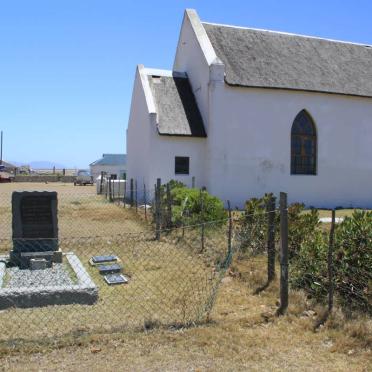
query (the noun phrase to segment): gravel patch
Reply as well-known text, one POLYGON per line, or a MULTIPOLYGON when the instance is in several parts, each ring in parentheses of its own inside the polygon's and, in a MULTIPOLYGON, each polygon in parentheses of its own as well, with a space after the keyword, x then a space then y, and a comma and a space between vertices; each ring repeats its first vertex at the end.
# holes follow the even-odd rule
POLYGON ((0 310, 12 308, 30 308, 35 307, 76 304, 92 305, 98 301, 98 289, 90 277, 88 273, 79 259, 73 252, 65 254, 66 261, 62 264, 54 264, 53 268, 41 270, 21 270, 17 267, 7 268, 0 273, 1 279, 5 279, 5 285, 0 290, 0 310))
POLYGON ((68 287, 74 285, 74 281, 72 280, 67 268, 66 269, 65 264, 54 264, 53 268, 49 268, 42 270, 21 270, 17 267, 9 268, 6 271, 8 276, 8 280, 6 284, 6 288, 12 289, 13 288, 19 288, 57 286, 68 287))

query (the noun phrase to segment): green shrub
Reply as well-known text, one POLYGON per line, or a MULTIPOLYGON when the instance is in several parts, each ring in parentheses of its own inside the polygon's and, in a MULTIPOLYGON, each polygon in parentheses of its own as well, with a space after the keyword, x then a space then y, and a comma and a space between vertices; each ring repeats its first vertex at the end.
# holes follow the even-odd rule
POLYGON ((319 222, 319 215, 318 210, 314 209, 311 210, 310 213, 304 213, 305 209, 304 204, 294 203, 288 207, 288 240, 289 258, 291 259, 297 255, 298 255, 301 248, 302 243, 315 232, 320 223, 319 222))
MULTIPOLYGON (((253 198, 245 202, 244 212, 240 219, 241 228, 239 234, 240 245, 243 252, 248 252, 252 254, 257 254, 262 253, 266 250, 267 234, 267 217, 266 208, 268 201, 272 194, 265 194, 265 196, 261 198, 253 198)), ((277 214, 276 219, 276 226, 279 227, 279 217, 277 214)), ((277 238, 278 234, 276 234, 277 238)))
POLYGON ((358 309, 372 313, 372 296, 371 292, 372 278, 372 212, 359 211, 355 211, 351 217, 346 217, 344 221, 337 227, 335 234, 335 266, 336 290, 343 305, 351 309, 358 309))
MULTIPOLYGON (((266 207, 269 197, 273 194, 265 194, 264 198, 252 198, 245 203, 245 207, 241 222, 242 228, 240 234, 241 245, 243 250, 251 250, 252 253, 261 253, 265 251, 267 236, 267 216, 266 207)), ((305 213, 305 204, 295 203, 288 207, 288 235, 289 255, 290 259, 298 255, 301 245, 308 235, 312 235, 319 225, 319 212, 315 209, 311 210, 310 213, 305 213)), ((275 218, 276 234, 277 241, 279 240, 280 226, 280 215, 278 210, 275 218)))
POLYGON ((176 187, 171 190, 172 202, 172 221, 176 226, 180 226, 183 224, 195 224, 203 222, 222 221, 227 218, 227 213, 224 208, 223 202, 218 198, 209 194, 207 191, 202 191, 196 188, 176 187))
MULTIPOLYGON (((227 218, 227 213, 224 208, 223 202, 218 198, 211 195, 206 191, 194 188, 188 188, 182 183, 178 181, 172 180, 168 183, 170 191, 170 195, 167 195, 167 184, 161 186, 160 197, 161 224, 162 228, 170 228, 175 226, 190 225, 202 223, 202 222, 223 221, 227 218), (169 210, 171 210, 171 215, 169 215, 169 210), (170 196, 170 200, 168 200, 168 196, 170 196)), ((153 213, 155 213, 155 209, 154 207, 153 213)))
MULTIPOLYGON (((344 308, 350 310, 360 310, 372 314, 372 306, 371 288, 372 280, 372 212, 355 211, 351 217, 346 217, 344 221, 335 228, 334 262, 333 269, 335 294, 344 308)), ((290 258, 290 280, 293 287, 304 289, 318 300, 324 299, 328 293, 328 257, 329 235, 319 229, 315 218, 317 214, 314 212, 308 215, 302 215, 297 212, 302 208, 296 205, 291 217, 293 224, 290 229, 289 239, 292 243, 292 254, 290 258)))
POLYGON ((310 293, 314 297, 319 300, 324 299, 328 292, 327 281, 327 259, 328 247, 327 240, 320 230, 315 230, 309 235, 304 236, 296 253, 296 256, 292 256, 289 267, 290 272, 289 276, 292 287, 298 289, 303 289, 310 293))

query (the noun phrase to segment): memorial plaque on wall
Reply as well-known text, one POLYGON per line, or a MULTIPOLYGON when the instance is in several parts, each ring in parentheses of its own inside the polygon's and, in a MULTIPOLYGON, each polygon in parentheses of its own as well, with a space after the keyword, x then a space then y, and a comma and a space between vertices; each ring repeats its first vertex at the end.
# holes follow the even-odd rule
POLYGON ((58 231, 57 208, 57 192, 14 192, 12 195, 12 212, 13 218, 12 222, 13 232, 13 248, 14 252, 46 251, 53 251, 58 249, 58 231))

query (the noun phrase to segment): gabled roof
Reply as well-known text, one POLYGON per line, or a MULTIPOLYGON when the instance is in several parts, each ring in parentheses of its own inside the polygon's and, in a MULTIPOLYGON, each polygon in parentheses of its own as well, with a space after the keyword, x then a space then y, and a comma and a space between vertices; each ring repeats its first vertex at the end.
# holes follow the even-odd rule
POLYGON ((147 76, 156 108, 158 124, 158 134, 163 135, 199 137, 206 137, 203 121, 197 104, 188 79, 187 77, 175 76, 167 74, 159 75, 151 74, 147 76))
POLYGON ((230 85, 235 86, 287 89, 330 93, 359 96, 372 97, 372 46, 330 40, 311 37, 231 26, 202 23, 217 56, 225 64, 225 82, 230 85))
POLYGON ((126 165, 126 154, 103 154, 101 158, 90 164, 91 166, 98 165, 126 165))

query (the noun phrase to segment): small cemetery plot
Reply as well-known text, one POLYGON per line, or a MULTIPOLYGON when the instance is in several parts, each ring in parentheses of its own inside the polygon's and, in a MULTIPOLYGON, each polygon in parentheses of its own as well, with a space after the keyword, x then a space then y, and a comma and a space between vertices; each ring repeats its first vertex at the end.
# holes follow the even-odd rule
POLYGON ((109 285, 125 284, 128 283, 128 278, 122 274, 123 267, 117 263, 111 263, 120 261, 118 257, 114 255, 102 255, 100 256, 93 256, 89 261, 91 265, 97 268, 99 273, 104 276, 105 282, 109 285))
POLYGON ((26 308, 53 305, 78 304, 94 304, 98 298, 98 290, 79 259, 74 253, 63 254, 58 245, 57 192, 14 192, 12 196, 13 230, 13 248, 8 256, 0 256, 0 310, 12 307, 26 308))

